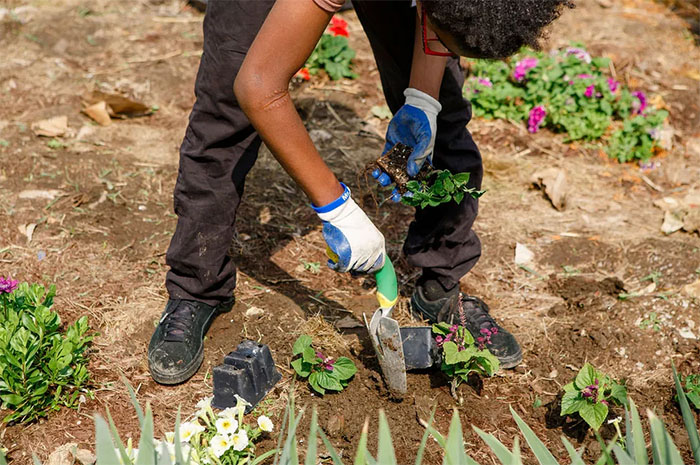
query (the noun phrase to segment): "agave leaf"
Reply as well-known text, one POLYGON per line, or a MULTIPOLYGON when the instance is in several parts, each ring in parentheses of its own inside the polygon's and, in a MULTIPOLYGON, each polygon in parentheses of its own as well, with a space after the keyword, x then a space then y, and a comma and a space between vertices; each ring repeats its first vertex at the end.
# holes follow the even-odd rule
POLYGON ((278 450, 275 449, 268 451, 257 457, 252 461, 250 465, 256 465, 261 464, 270 457, 271 457, 278 452, 276 451, 278 450))
POLYGON ((132 403, 137 413, 139 424, 143 426, 144 418, 144 413, 139 403, 134 390, 130 383, 128 381, 126 377, 122 374, 121 376, 122 380, 126 386, 132 403))
POLYGON ((156 455, 154 445, 154 438, 153 419, 150 404, 147 404, 144 421, 142 425, 139 446, 139 451, 136 462, 136 465, 151 465, 154 463, 156 455))
MULTIPOLYGON (((294 382, 293 380, 290 388, 289 395, 287 403, 287 407, 285 409, 283 419, 281 423, 280 430, 277 443, 275 458, 272 465, 278 465, 282 449, 282 444, 285 434, 288 422, 288 418, 291 410, 289 406, 293 406, 294 402, 294 382)), ((178 434, 176 430, 176 435, 178 434)))
POLYGON ((500 461, 504 464, 515 464, 514 458, 512 452, 500 441, 496 437, 489 433, 487 433, 475 426, 472 426, 476 432, 489 447, 500 461))
POLYGON ((684 423, 689 439, 690 446, 693 453, 695 464, 700 465, 700 435, 694 419, 694 415, 691 410, 688 401, 685 391, 683 389, 674 364, 672 364, 673 376, 676 388, 679 403, 684 423))
POLYGON ((662 421, 652 412, 648 410, 648 415, 650 423, 650 427, 652 442, 652 452, 655 464, 681 464, 683 461, 677 448, 670 437, 662 421))
MULTIPOLYGON (((335 449, 321 428, 318 431, 321 438, 334 465, 343 465, 342 461, 338 455, 335 449)), ((374 463, 373 462, 368 463, 374 463)))
POLYGON ((367 465, 367 457, 368 453, 367 448, 368 433, 369 421, 370 420, 366 419, 363 427, 360 439, 358 444, 357 451, 354 462, 354 465, 367 465))
POLYGON ((0 451, 0 465, 7 465, 6 459, 4 454, 0 451))
POLYGON ((571 461, 571 465, 585 465, 585 464, 580 455, 574 447, 566 437, 562 436, 561 438, 563 443, 569 454, 571 461))
MULTIPOLYGON (((160 446, 161 452, 160 450, 160 455, 158 461, 158 465, 173 465, 170 457, 170 453, 167 446, 165 442, 161 442, 160 446)), ((184 463, 176 460, 177 465, 184 463)))
MULTIPOLYGON (((429 429, 427 427, 423 436, 417 452, 416 459, 414 465, 421 465, 425 449, 427 445, 427 441, 430 435, 429 429)), ((433 423, 437 405, 434 405, 432 409, 430 417, 428 421, 428 425, 431 425, 433 423)))
POLYGON ((124 464, 130 463, 130 459, 128 454, 119 435, 115 424, 111 415, 110 411, 108 407, 106 407, 106 411, 107 419, 109 423, 109 428, 111 432, 112 436, 116 441, 117 445, 117 449, 122 460, 124 464))
MULTIPOLYGON (((179 407, 176 415, 176 419, 174 433, 174 437, 175 459, 177 464, 185 463, 183 459, 180 434, 181 416, 179 407)), ((188 461, 189 463, 189 456, 188 461)))
POLYGON ((637 465, 637 463, 627 452, 622 449, 619 445, 615 444, 613 447, 613 450, 617 459, 618 465, 637 465))
POLYGON ((522 465, 522 462, 520 446, 519 442, 520 440, 519 436, 514 437, 513 449, 512 453, 513 455, 514 465, 522 465))
POLYGON ((317 432, 318 422, 316 409, 314 408, 311 421, 307 445, 307 450, 305 460, 305 465, 316 465, 317 457, 317 439, 318 437, 317 432))
POLYGON ((552 454, 526 423, 519 416, 511 406, 510 411, 519 427, 529 446, 533 452, 536 458, 541 465, 553 465, 558 463, 552 454))
POLYGON ((646 448, 646 444, 643 430, 638 410, 632 399, 629 399, 629 410, 626 411, 626 451, 633 451, 633 457, 636 464, 641 465, 648 465, 648 456, 646 448))
POLYGON ((379 415, 378 443, 377 458, 378 462, 384 465, 392 465, 396 464, 396 460, 390 431, 384 410, 380 410, 379 415))
POLYGON ((299 460, 297 448, 296 430, 303 415, 302 411, 297 417, 290 411, 290 424, 285 443, 280 456, 280 465, 299 465, 299 460))
MULTIPOLYGON (((98 414, 95 417, 96 441, 96 453, 97 461, 102 465, 120 465, 120 461, 115 450, 111 435, 110 434, 110 429, 105 420, 98 414)), ((128 464, 129 462, 127 457, 127 461, 123 462, 128 464)), ((117 439, 120 445, 121 441, 117 439)))
POLYGON ((457 410, 455 408, 453 415, 444 449, 445 453, 443 460, 443 464, 448 465, 478 465, 472 458, 467 455, 464 446, 463 431, 457 410))

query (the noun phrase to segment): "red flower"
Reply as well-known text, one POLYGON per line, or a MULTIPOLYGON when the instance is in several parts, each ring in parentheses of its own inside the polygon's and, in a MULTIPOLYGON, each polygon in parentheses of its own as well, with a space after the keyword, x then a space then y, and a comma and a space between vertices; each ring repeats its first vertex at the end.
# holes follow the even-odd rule
POLYGON ((339 36, 350 37, 347 29, 347 22, 341 18, 334 15, 331 19, 331 24, 328 30, 335 36, 339 36))
POLYGON ((300 69, 296 74, 296 76, 300 77, 304 80, 306 81, 310 80, 311 77, 309 72, 307 68, 303 67, 305 68, 300 69))

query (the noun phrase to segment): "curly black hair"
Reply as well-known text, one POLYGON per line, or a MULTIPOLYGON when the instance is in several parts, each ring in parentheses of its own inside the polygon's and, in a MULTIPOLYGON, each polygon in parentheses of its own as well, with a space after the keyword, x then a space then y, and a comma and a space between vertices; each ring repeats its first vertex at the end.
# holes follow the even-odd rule
POLYGON ((541 37, 543 28, 559 17, 563 8, 567 7, 574 8, 573 0, 424 0, 423 4, 429 19, 440 29, 453 36, 463 51, 468 51, 471 55, 482 58, 504 58, 515 53, 524 45, 537 46, 537 41, 541 37))

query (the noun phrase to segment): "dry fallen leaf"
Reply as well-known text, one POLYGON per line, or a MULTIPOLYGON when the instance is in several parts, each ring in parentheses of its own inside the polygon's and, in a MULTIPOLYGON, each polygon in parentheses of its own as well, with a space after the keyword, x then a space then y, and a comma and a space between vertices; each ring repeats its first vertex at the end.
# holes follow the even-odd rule
POLYGON ((58 190, 54 189, 50 189, 46 190, 24 190, 19 193, 18 197, 21 199, 41 199, 52 200, 58 196, 63 195, 63 191, 58 190))
POLYGON ((117 94, 110 94, 98 91, 94 91, 84 97, 85 102, 89 105, 95 104, 101 102, 105 102, 109 110, 111 116, 120 118, 144 116, 152 114, 151 108, 140 102, 137 102, 117 94))
POLYGON ((21 234, 25 235, 27 238, 27 245, 31 242, 33 235, 35 229, 37 225, 34 223, 28 223, 30 224, 20 225, 18 228, 21 234))
POLYGON ((565 172, 561 169, 557 168, 548 168, 534 173, 531 179, 533 185, 543 190, 554 207, 558 210, 563 210, 566 205, 568 186, 565 172))
POLYGON ((31 126, 32 129, 37 136, 52 137, 56 137, 63 136, 68 129, 67 116, 63 115, 35 122, 31 126))
POLYGON ((100 101, 83 109, 83 112, 99 124, 105 126, 111 124, 111 120, 108 107, 105 101, 100 101))

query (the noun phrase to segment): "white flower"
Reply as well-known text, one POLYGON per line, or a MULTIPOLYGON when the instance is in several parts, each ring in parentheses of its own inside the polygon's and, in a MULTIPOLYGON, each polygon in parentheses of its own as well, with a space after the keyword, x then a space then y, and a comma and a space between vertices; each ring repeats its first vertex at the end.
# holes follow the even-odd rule
POLYGON ((234 434, 231 439, 233 446, 234 450, 238 451, 242 451, 248 446, 249 442, 247 432, 241 428, 238 433, 234 434))
POLYGON ((237 402, 235 408, 237 411, 242 412, 244 413, 246 405, 247 406, 251 406, 251 404, 243 398, 238 395, 239 394, 234 394, 234 396, 237 402))
POLYGON ((273 430, 273 424, 269 417, 265 416, 266 415, 261 415, 257 420, 258 425, 261 430, 265 432, 272 432, 273 430))
POLYGON ((211 411, 211 403, 213 399, 213 395, 209 397, 206 397, 200 400, 196 405, 197 411, 195 416, 207 419, 206 418, 207 412, 211 411))
POLYGON ((238 412, 238 410, 234 407, 230 407, 223 410, 218 414, 219 418, 223 418, 236 419, 238 412))
POLYGON ((174 441, 174 437, 175 433, 173 432, 166 432, 165 435, 165 441, 168 443, 172 444, 174 441))
POLYGON ((229 436, 235 433, 238 426, 238 421, 233 418, 224 417, 217 420, 215 424, 218 434, 223 435, 227 435, 229 436))
POLYGON ((180 425, 179 433, 181 442, 189 442, 193 436, 204 431, 206 429, 197 422, 185 422, 180 425))
POLYGON ((224 435, 217 434, 212 438, 210 447, 212 451, 217 458, 220 457, 231 447, 232 443, 229 437, 224 435))

